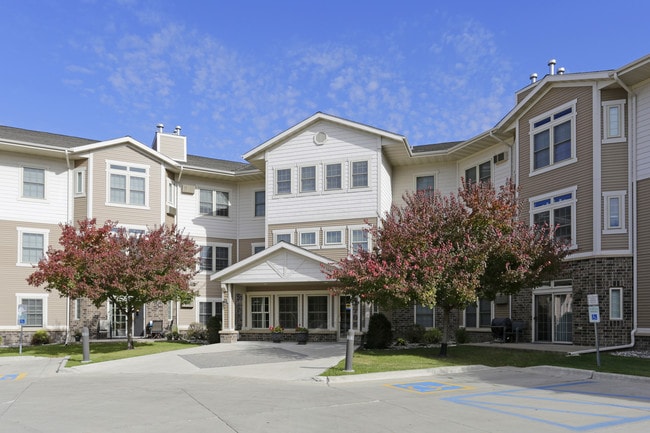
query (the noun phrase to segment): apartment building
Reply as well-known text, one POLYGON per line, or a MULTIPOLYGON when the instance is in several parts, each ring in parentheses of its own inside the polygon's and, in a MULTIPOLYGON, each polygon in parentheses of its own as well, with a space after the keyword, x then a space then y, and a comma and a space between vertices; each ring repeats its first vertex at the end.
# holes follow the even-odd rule
MULTIPOLYGON (((477 304, 455 314, 454 325, 467 328, 474 340, 491 340, 491 320, 502 316, 527 322, 526 341, 587 345, 594 344, 593 295, 598 295, 600 345, 610 347, 650 347, 650 229, 650 130, 650 55, 615 70, 568 74, 551 62, 548 73, 516 92, 513 109, 495 126, 470 140, 413 146, 402 135, 319 112, 246 153, 243 162, 227 161, 188 154, 192 139, 181 135, 180 127, 169 133, 159 126, 150 147, 127 137, 104 142, 0 126, 0 175, 3 187, 0 230, 8 241, 0 256, 5 282, 0 289, 0 331, 6 344, 14 344, 20 329, 16 320, 18 306, 28 313, 24 331, 46 328, 61 339, 72 329, 87 325, 96 334, 117 337, 125 334, 126 319, 110 305, 97 309, 82 299, 66 299, 27 285, 25 279, 48 245, 56 245, 60 223, 87 218, 116 221, 136 233, 163 223, 176 223, 200 245, 200 271, 194 284, 198 295, 190 305, 176 303, 144 305, 135 320, 134 335, 141 335, 148 320, 161 320, 184 331, 193 322, 205 323, 210 316, 219 316, 223 322, 222 342, 269 339, 269 326, 281 324, 290 333, 297 326, 309 327, 311 340, 334 341, 344 338, 349 328, 361 335, 375 306, 331 294, 322 268, 360 247, 373 247, 363 228, 374 223, 407 191, 432 187, 444 193, 456 192, 463 178, 492 182, 497 186, 512 178, 520 186, 521 218, 532 224, 546 222, 558 226, 557 234, 572 246, 565 273, 542 287, 528 288, 517 295, 477 300, 477 304)), ((386 312, 398 329, 417 323, 427 327, 440 326, 435 309, 414 305, 406 310, 386 312)))

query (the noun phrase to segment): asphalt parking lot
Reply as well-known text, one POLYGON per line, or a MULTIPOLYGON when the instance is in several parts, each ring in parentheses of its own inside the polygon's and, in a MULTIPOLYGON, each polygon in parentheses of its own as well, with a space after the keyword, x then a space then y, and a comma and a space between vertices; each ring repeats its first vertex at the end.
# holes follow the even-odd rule
POLYGON ((613 376, 584 371, 540 367, 523 369, 474 366, 327 378, 317 377, 326 368, 344 358, 345 346, 242 343, 178 351, 151 358, 143 357, 64 369, 58 360, 0 358, 0 433, 69 432, 176 432, 190 429, 195 432, 429 432, 434 431, 520 433, 524 431, 563 432, 571 431, 644 433, 650 430, 650 380, 630 376, 613 376))

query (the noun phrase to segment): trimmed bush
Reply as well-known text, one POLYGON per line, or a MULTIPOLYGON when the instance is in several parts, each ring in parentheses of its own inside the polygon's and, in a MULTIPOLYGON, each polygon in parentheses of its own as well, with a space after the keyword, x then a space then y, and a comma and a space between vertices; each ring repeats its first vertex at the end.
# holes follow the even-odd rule
POLYGON ((456 339, 456 343, 459 344, 465 344, 469 342, 469 337, 466 328, 458 328, 455 333, 456 339))
POLYGON ((192 341, 203 341, 207 339, 207 333, 206 328, 202 323, 193 322, 189 326, 186 332, 185 336, 187 340, 192 341))
POLYGON ((421 325, 415 324, 409 327, 404 330, 404 337, 407 342, 414 344, 419 344, 423 342, 424 337, 425 333, 425 328, 421 325))
POLYGON ((31 340, 31 344, 34 345, 40 345, 47 344, 50 342, 50 338, 49 333, 45 330, 37 330, 32 336, 31 340))
POLYGON ((392 325, 383 313, 375 313, 370 317, 368 330, 366 337, 365 347, 369 349, 384 349, 390 346, 393 338, 392 333, 392 325))
POLYGON ((208 344, 214 344, 220 342, 220 337, 219 332, 222 328, 222 324, 217 316, 213 316, 208 319, 207 326, 207 338, 208 344))
POLYGON ((426 331, 423 336, 423 342, 426 344, 437 344, 441 342, 442 338, 442 331, 437 328, 433 328, 426 331))

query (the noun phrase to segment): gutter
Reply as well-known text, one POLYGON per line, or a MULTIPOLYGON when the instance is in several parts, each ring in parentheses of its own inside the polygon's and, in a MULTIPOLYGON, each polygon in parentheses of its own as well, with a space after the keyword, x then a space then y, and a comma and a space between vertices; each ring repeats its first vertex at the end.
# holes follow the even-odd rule
MULTIPOLYGON (((637 96, 619 77, 617 71, 609 75, 631 96, 629 111, 632 115, 629 116, 629 122, 628 127, 630 132, 629 137, 629 141, 630 153, 628 163, 630 167, 630 182, 631 186, 630 203, 631 208, 630 217, 630 223, 632 227, 632 239, 631 239, 633 255, 633 328, 630 334, 631 343, 622 345, 600 348, 599 351, 611 351, 629 349, 635 347, 635 338, 638 328, 638 283, 637 279, 638 271, 638 266, 636 258, 637 254, 637 244, 636 203, 636 124, 637 96)), ((578 355, 597 352, 595 348, 574 352, 570 352, 569 355, 578 355)))

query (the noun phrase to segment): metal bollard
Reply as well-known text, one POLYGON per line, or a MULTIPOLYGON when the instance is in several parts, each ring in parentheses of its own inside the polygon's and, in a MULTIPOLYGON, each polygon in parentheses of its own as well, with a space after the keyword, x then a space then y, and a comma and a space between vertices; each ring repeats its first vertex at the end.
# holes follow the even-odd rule
POLYGON ((82 330, 82 342, 83 358, 82 362, 85 363, 90 362, 90 357, 89 352, 90 354, 89 345, 89 331, 88 327, 83 327, 82 330))
POLYGON ((344 372, 354 372, 353 368, 352 361, 354 350, 354 340, 355 334, 354 330, 350 329, 347 334, 346 358, 345 368, 344 372))

